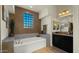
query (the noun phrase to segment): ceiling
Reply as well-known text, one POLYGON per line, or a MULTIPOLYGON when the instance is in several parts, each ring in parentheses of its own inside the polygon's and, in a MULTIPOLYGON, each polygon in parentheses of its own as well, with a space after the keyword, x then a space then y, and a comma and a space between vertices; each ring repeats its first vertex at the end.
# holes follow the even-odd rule
POLYGON ((72 9, 72 5, 58 5, 57 4, 56 9, 60 11, 64 9, 72 9))
POLYGON ((56 11, 57 15, 64 10, 69 10, 71 14, 73 11, 73 5, 57 5, 56 7, 56 11))
POLYGON ((70 5, 16 5, 19 7, 32 10, 33 11, 41 13, 40 12, 40 11, 46 9, 47 7, 48 9, 53 7, 51 6, 55 6, 56 8, 56 14, 57 14, 64 9, 69 9, 72 13, 72 6, 70 5))
POLYGON ((51 5, 18 5, 16 6, 21 7, 23 8, 32 10, 36 12, 39 12, 44 9, 50 6, 51 5), (30 6, 31 6, 33 7, 31 8, 30 6), (29 8, 28 9, 28 7, 29 7, 29 8))

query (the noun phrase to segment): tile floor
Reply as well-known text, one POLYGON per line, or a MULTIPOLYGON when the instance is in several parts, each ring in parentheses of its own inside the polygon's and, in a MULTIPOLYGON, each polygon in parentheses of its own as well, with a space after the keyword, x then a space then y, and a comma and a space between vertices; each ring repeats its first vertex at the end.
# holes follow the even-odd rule
POLYGON ((47 48, 43 48, 33 52, 34 53, 67 53, 67 52, 55 47, 45 47, 47 48))

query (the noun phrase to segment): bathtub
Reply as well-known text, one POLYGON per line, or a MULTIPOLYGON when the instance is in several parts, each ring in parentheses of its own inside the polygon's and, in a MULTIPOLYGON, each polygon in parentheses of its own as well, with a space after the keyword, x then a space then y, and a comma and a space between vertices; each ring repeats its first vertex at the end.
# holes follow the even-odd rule
POLYGON ((14 40, 14 52, 17 53, 31 53, 39 49, 46 47, 46 39, 41 37, 30 37, 32 38, 28 38, 18 39, 14 40))

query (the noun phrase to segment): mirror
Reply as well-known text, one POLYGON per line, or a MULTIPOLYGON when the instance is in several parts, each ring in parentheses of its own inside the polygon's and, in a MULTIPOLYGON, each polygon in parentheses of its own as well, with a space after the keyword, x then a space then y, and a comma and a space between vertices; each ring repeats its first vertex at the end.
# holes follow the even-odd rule
POLYGON ((53 30, 59 30, 60 28, 60 22, 57 21, 53 21, 53 30))

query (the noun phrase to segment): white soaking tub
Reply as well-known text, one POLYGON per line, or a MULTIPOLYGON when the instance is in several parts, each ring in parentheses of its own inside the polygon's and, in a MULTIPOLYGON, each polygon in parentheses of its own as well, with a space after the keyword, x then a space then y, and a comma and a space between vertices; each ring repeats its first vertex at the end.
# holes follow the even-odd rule
POLYGON ((17 53, 30 53, 42 48, 46 47, 46 39, 41 37, 32 37, 30 38, 18 39, 17 38, 14 42, 14 52, 17 53))

